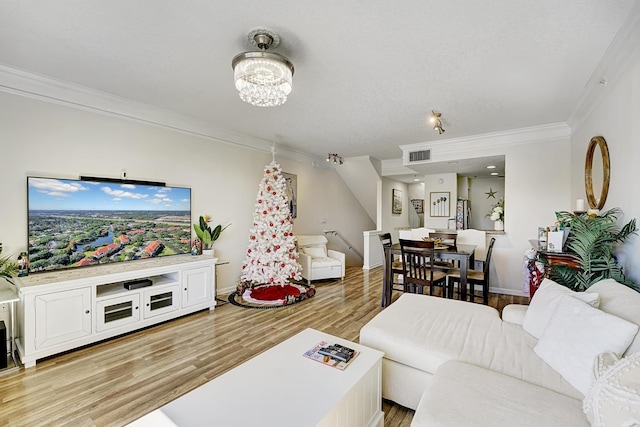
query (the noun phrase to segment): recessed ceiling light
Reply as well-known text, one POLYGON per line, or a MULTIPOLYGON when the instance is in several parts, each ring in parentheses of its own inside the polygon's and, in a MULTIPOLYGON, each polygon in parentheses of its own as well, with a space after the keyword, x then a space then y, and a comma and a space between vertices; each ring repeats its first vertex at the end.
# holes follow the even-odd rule
POLYGON ((493 172, 489 175, 496 176, 500 174, 497 172, 493 172))
POLYGON ((487 169, 494 169, 497 167, 494 165, 491 165, 487 166, 487 169))
POLYGON ((413 182, 414 180, 414 182, 418 182, 421 180, 418 178, 414 178, 413 182))

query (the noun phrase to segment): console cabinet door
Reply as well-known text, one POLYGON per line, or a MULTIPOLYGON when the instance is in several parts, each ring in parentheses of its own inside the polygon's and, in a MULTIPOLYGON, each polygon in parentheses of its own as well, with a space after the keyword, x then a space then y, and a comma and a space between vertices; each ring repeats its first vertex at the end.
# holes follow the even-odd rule
POLYGON ((92 331, 91 296, 91 287, 83 288, 40 295, 35 296, 35 348, 40 349, 57 345, 64 342, 91 335, 92 331))
POLYGON ((203 267, 183 271, 182 283, 182 307, 184 308, 200 304, 209 302, 212 300, 213 292, 213 279, 212 268, 208 267, 203 267))

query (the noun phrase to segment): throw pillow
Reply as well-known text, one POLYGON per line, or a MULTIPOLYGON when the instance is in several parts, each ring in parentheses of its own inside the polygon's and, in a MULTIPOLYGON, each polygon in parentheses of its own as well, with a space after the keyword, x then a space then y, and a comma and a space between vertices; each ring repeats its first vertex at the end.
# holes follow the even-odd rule
POLYGON ((304 247, 306 248, 302 248, 303 253, 312 257, 313 258, 324 258, 327 256, 324 247, 304 247))
POLYGON ((591 386, 583 402, 583 409, 590 421, 592 426, 640 426, 640 352, 621 359, 615 354, 605 353, 597 356, 594 363, 593 374, 595 380, 591 386))
POLYGON ((591 370, 594 359, 599 354, 606 352, 622 354, 630 344, 638 331, 637 325, 594 308, 570 296, 566 296, 561 299, 544 332, 534 349, 535 353, 562 376, 565 380, 584 395, 588 392, 591 381, 591 370))
POLYGON ((528 308, 522 323, 523 329, 538 339, 540 338, 561 299, 566 295, 570 295, 575 297, 596 308, 599 306, 599 297, 597 293, 592 293, 576 292, 545 277, 533 297, 528 308))

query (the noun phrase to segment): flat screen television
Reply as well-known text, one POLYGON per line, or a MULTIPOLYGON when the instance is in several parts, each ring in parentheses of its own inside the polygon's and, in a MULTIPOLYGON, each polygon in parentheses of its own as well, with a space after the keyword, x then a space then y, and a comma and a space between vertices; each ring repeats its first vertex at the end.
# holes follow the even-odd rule
POLYGON ((191 188, 165 186, 161 183, 155 183, 82 177, 76 180, 35 177, 28 177, 28 233, 29 273, 81 267, 191 253, 191 188))

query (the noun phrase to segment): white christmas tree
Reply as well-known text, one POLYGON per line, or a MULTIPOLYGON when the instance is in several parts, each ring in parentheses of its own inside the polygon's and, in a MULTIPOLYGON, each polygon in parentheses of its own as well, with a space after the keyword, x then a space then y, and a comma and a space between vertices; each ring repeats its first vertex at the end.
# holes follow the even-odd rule
POLYGON ((263 178, 260 183, 256 199, 255 211, 245 260, 243 263, 241 281, 244 286, 251 286, 261 284, 276 284, 283 285, 288 283, 292 280, 301 280, 300 270, 301 266, 297 261, 298 255, 295 243, 296 239, 293 233, 293 223, 286 194, 286 182, 279 165, 274 161, 265 167, 263 178))

